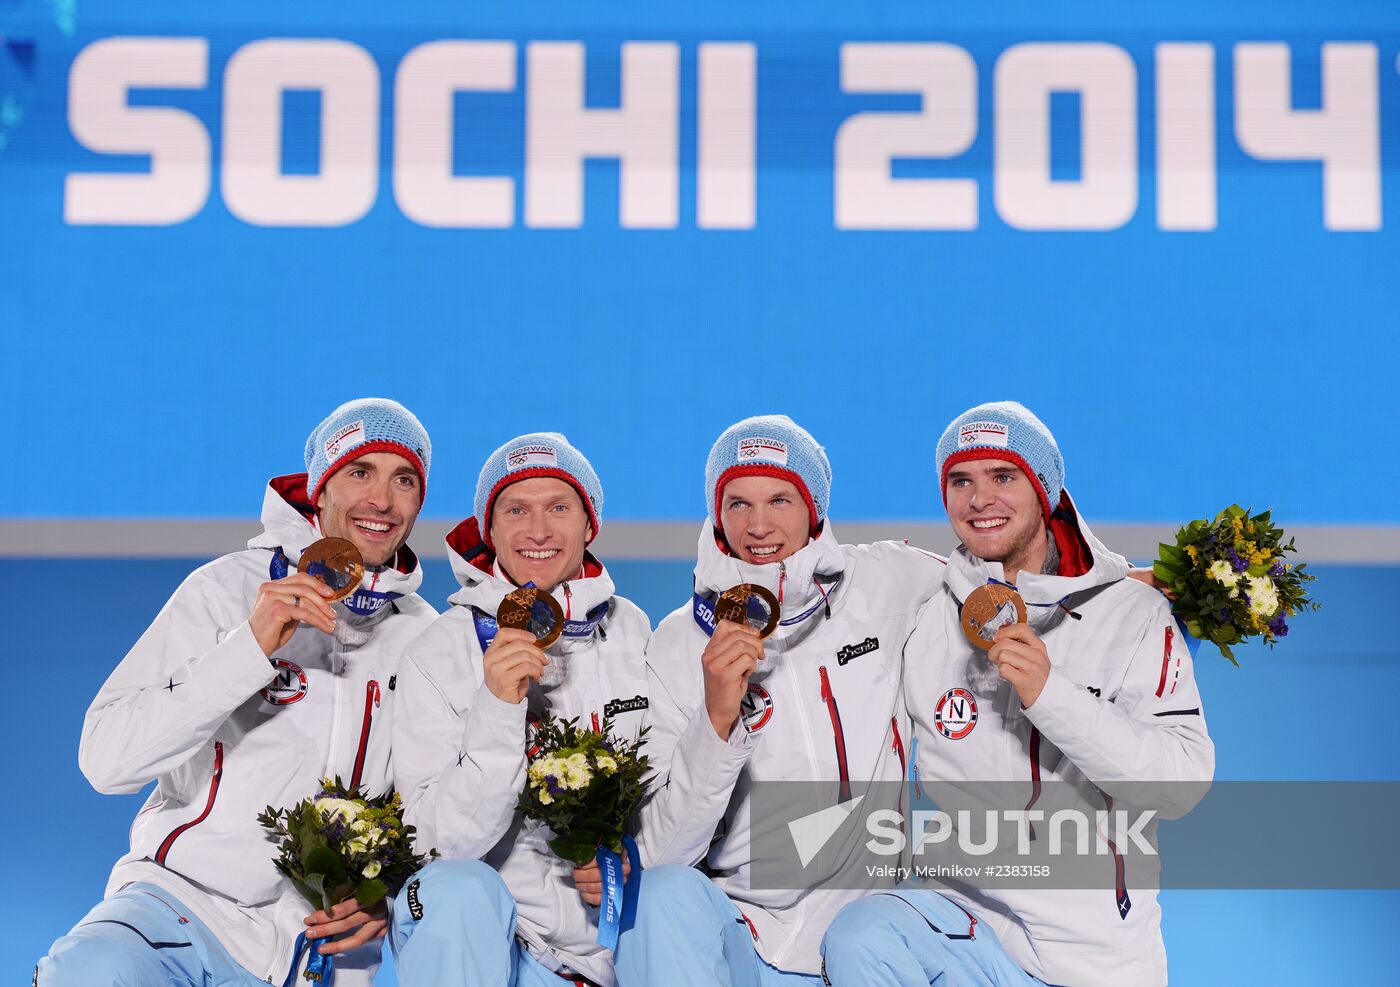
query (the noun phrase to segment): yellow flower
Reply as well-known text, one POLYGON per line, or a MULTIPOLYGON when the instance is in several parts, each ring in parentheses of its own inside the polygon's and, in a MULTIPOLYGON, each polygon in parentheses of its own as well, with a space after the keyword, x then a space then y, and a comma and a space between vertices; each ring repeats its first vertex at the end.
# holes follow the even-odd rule
POLYGON ((1187 544, 1184 549, 1193 564, 1197 564, 1199 552, 1196 546, 1187 544))

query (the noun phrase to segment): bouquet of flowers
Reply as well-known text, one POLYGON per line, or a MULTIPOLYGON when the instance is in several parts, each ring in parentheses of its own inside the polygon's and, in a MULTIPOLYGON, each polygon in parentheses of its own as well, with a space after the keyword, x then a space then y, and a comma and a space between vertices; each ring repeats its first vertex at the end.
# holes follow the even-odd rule
POLYGON ((577 726, 577 720, 559 720, 546 713, 538 723, 535 739, 538 751, 528 769, 526 786, 518 798, 517 809, 526 817, 544 822, 555 835, 548 845, 558 856, 581 866, 594 860, 599 846, 621 854, 624 836, 634 812, 647 791, 643 779, 648 769, 648 757, 638 752, 645 743, 645 726, 634 741, 622 742, 609 737, 610 719, 605 719, 597 732, 577 726))
MULTIPOLYGON (((395 791, 373 799, 348 788, 338 779, 324 779, 318 794, 284 810, 267 807, 257 818, 279 844, 274 864, 316 909, 328 909, 353 897, 363 906, 372 906, 398 890, 436 851, 421 856, 413 852, 414 827, 403 825, 401 796, 395 791)), ((329 984, 333 976, 333 956, 320 956, 317 948, 324 938, 307 943, 304 934, 299 937, 288 982, 292 981, 303 951, 309 947, 310 958, 304 978, 329 984)))
POLYGON ((597 941, 606 948, 615 949, 618 935, 634 910, 641 861, 635 844, 627 833, 631 818, 647 791, 648 758, 638 752, 645 743, 645 726, 632 742, 615 740, 610 735, 611 719, 605 719, 599 731, 578 728, 576 720, 559 720, 545 713, 535 730, 537 752, 528 769, 526 783, 516 807, 525 817, 543 822, 556 835, 547 843, 556 854, 580 867, 597 859, 604 885, 597 941), (630 857, 631 877, 623 884, 621 856, 625 847, 630 857))
POLYGON ((1237 505, 1231 505, 1210 521, 1194 519, 1178 531, 1176 546, 1160 544, 1160 556, 1153 566, 1154 573, 1174 594, 1173 612, 1191 636, 1214 643, 1231 663, 1238 665, 1230 646, 1259 635, 1271 646, 1288 634, 1287 618, 1320 606, 1308 598, 1305 584, 1317 578, 1305 571, 1307 564, 1286 562, 1284 556, 1295 552, 1293 538, 1284 543, 1284 532, 1271 522, 1269 510, 1255 516, 1237 505))

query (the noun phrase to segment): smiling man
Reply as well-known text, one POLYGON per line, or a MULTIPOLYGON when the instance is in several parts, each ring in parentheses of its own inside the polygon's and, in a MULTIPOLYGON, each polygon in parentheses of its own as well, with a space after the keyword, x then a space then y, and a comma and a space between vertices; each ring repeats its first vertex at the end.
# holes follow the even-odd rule
POLYGON ((533 724, 545 713, 600 728, 611 717, 613 736, 632 738, 639 732, 648 705, 644 653, 651 626, 642 610, 615 593, 612 578, 587 548, 599 529, 603 500, 601 484, 588 460, 559 433, 532 433, 507 441, 486 460, 477 483, 474 514, 447 537, 453 569, 462 587, 450 600, 455 605, 409 647, 398 682, 402 708, 395 726, 395 758, 408 821, 417 826, 420 848, 437 847, 447 859, 428 865, 407 885, 396 901, 391 939, 402 984, 538 985, 613 983, 612 953, 597 944, 600 879, 596 865, 577 869, 557 858, 547 845, 548 831, 515 811, 532 751, 533 724), (553 595, 563 613, 566 627, 557 641, 542 650, 528 631, 497 628, 494 618, 505 595, 526 584, 553 595))
POLYGON ((761 416, 740 421, 720 435, 708 457, 705 492, 709 516, 700 533, 693 599, 661 622, 647 651, 652 706, 648 749, 660 788, 643 810, 639 846, 648 869, 642 875, 635 927, 619 938, 618 981, 625 985, 820 984, 820 939, 840 907, 866 893, 856 887, 816 886, 804 876, 764 883, 753 877, 771 862, 756 857, 755 837, 766 821, 755 817, 754 786, 774 781, 803 782, 830 803, 874 809, 903 776, 908 728, 900 688, 900 658, 919 609, 941 584, 944 560, 897 543, 839 545, 828 518, 832 473, 825 452, 812 436, 785 416, 761 416), (737 583, 761 584, 778 599, 780 623, 766 640, 748 626, 713 619, 716 596, 737 583))
MULTIPOLYGON (((1011 401, 975 406, 949 424, 936 449, 947 515, 962 544, 950 560, 945 585, 927 605, 905 650, 905 694, 918 742, 917 776, 941 808, 990 794, 1016 811, 1048 819, 1062 808, 1092 820, 1116 804, 1152 808, 1165 818, 1183 814, 1203 795, 1213 774, 1214 755, 1188 653, 1161 594, 1128 576, 1128 563, 1094 538, 1064 487, 1064 462, 1051 432, 1028 409, 1011 401), (1025 602, 1029 621, 999 627, 988 651, 974 647, 964 633, 960 614, 970 593, 988 585, 1013 584, 1025 602)), ((948 882, 940 891, 922 888, 877 895, 846 908, 833 924, 824 945, 827 977, 838 987, 909 987, 916 984, 978 984, 998 987, 1160 985, 1168 980, 1156 890, 1107 838, 1089 862, 1094 880, 1078 885, 1052 871, 1052 883, 984 886, 948 882)))
POLYGON ((328 773, 378 793, 390 787, 390 703, 399 654, 437 614, 415 594, 423 575, 406 542, 423 502, 431 453, 428 435, 413 414, 392 400, 364 399, 340 406, 312 432, 304 448, 307 471, 270 480, 263 504, 264 531, 245 550, 216 560, 190 574, 103 686, 85 718, 78 763, 95 788, 107 794, 134 793, 153 780, 158 782, 131 827, 131 851, 114 867, 105 898, 39 962, 34 982, 44 985, 206 983, 250 985, 284 981, 298 933, 345 936, 322 950, 337 954, 337 984, 370 984, 387 922, 387 909, 350 902, 308 917, 306 900, 272 865, 273 852, 255 816, 268 805, 285 806, 313 794, 328 773), (302 551, 324 535, 349 539, 362 553, 366 572, 356 593, 332 605, 326 585, 295 570, 302 551))

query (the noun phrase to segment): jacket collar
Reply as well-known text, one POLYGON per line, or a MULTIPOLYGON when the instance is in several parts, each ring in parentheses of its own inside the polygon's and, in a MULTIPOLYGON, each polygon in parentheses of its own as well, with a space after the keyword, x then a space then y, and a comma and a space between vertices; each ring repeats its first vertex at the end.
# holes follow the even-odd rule
MULTIPOLYGON (((505 596, 518 587, 506 577, 492 552, 481 537, 475 516, 457 525, 447 536, 446 542, 453 572, 462 588, 449 597, 450 604, 474 608, 493 619, 505 596)), ((562 582, 550 592, 569 621, 582 622, 598 607, 611 601, 616 592, 613 580, 602 564, 590 553, 585 552, 582 577, 562 582)), ((588 643, 592 634, 579 638, 562 635, 549 651, 567 652, 588 643)))
MULTIPOLYGON (((1037 629, 1044 628, 1055 620, 1061 604, 1068 604, 1074 596, 1119 580, 1127 575, 1129 567, 1125 557, 1111 551, 1096 538, 1066 492, 1051 519, 1050 532, 1061 552, 1060 572, 1053 574, 1021 572, 1015 586, 1027 605, 1029 623, 1037 629)), ((960 604, 972 590, 992 580, 1005 583, 1004 570, 1000 562, 982 560, 970 554, 966 547, 960 545, 950 558, 945 583, 960 604)))
MULTIPOLYGON (((292 570, 296 567, 304 550, 324 536, 307 493, 305 472, 272 478, 265 492, 262 513, 263 532, 248 542, 248 549, 282 550, 292 570)), ((361 589, 366 592, 404 596, 415 593, 422 584, 423 572, 416 554, 406 544, 398 551, 394 564, 376 572, 366 571, 361 583, 361 589)), ((347 611, 353 619, 358 616, 352 611, 347 611)), ((390 612, 386 606, 380 612, 390 612)))

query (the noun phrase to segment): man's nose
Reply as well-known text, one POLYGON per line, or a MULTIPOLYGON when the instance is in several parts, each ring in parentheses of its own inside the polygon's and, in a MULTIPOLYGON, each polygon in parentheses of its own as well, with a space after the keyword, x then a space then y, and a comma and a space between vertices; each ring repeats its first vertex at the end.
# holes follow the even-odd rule
POLYGON ((980 509, 994 502, 996 498, 996 492, 994 486, 981 480, 974 480, 972 484, 972 494, 969 502, 974 509, 980 509))
POLYGON ((774 528, 773 519, 770 509, 765 505, 755 505, 750 514, 747 529, 751 535, 760 536, 769 533, 774 528))
POLYGON ((392 504, 392 480, 387 480, 371 485, 368 498, 370 504, 376 511, 387 512, 392 504))

